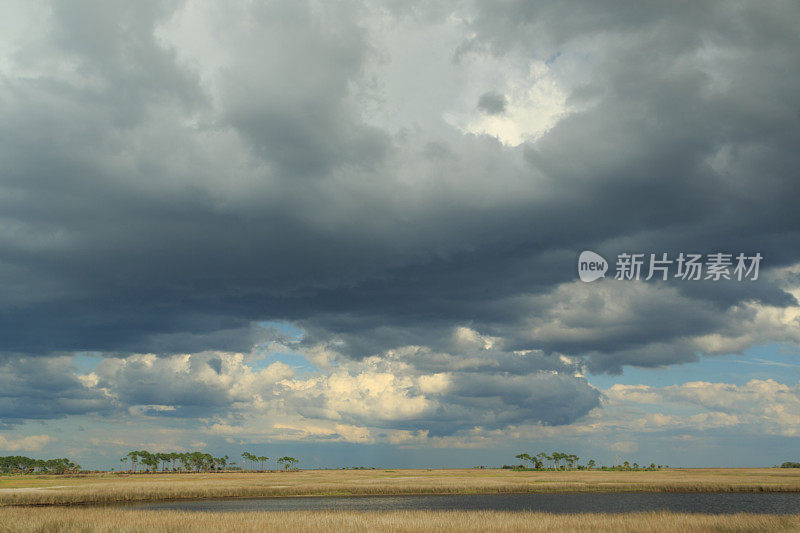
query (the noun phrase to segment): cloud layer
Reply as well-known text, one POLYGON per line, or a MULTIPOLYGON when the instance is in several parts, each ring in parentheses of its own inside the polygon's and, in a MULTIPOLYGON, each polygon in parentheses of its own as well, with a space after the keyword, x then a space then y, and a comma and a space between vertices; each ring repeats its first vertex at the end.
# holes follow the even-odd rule
MULTIPOLYGON (((3 346, 6 353, 93 350, 123 353, 250 349, 254 343, 253 320, 295 320, 316 334, 354 336, 349 352, 358 358, 393 346, 376 330, 386 326, 414 345, 466 321, 485 331, 501 331, 532 350, 548 343, 514 326, 537 318, 526 306, 507 307, 526 298, 558 297, 574 276, 572 262, 580 249, 663 251, 760 250, 769 269, 798 262, 795 208, 783 200, 797 196, 797 81, 791 74, 797 37, 788 24, 790 7, 715 4, 715 9, 626 12, 593 7, 596 17, 560 3, 533 8, 512 2, 493 9, 479 3, 460 6, 455 17, 442 10, 386 10, 372 4, 331 6, 292 2, 225 9, 205 2, 147 8, 85 2, 66 9, 7 7, 10 15, 40 22, 39 30, 12 40, 1 62, 3 234, 0 240, 3 346), (489 136, 464 134, 447 123, 448 117, 506 100, 504 89, 547 78, 568 96, 561 118, 536 140, 510 147, 489 136), (453 104, 412 90, 391 67, 405 57, 394 36, 377 32, 396 19, 399 32, 412 23, 442 30, 419 38, 433 40, 444 55, 418 59, 421 72, 444 61, 445 68, 423 82, 445 92, 453 104), (386 116, 392 106, 412 107, 429 100, 443 106, 424 115, 386 116), (492 88, 483 84, 493 68, 507 73, 492 88), (475 90, 475 99, 461 112, 457 98, 475 90), (107 30, 100 34, 84 30, 89 19, 107 30), (521 66, 541 69, 535 81, 521 66), (448 82, 463 76, 463 91, 448 82), (392 100, 405 87, 404 102, 392 100)), ((597 367, 636 363, 620 349, 637 335, 660 339, 666 346, 680 341, 672 322, 684 313, 672 298, 659 298, 649 303, 663 319, 642 331, 623 316, 615 324, 639 330, 608 346, 596 335, 597 367)), ((675 286, 695 308, 712 307, 723 313, 746 300, 796 304, 778 285, 766 282, 747 287, 675 286)), ((698 333, 714 334, 722 324, 702 319, 692 323, 698 333)), ((615 298, 616 289, 603 288, 597 299, 615 298)))
POLYGON ((799 343, 800 234, 794 199, 800 198, 800 41, 794 25, 800 14, 792 2, 738 3, 724 1, 676 7, 595 2, 472 2, 274 2, 263 3, 143 2, 3 3, 0 16, 9 29, 0 33, 0 361, 6 383, 0 390, 0 419, 7 423, 135 408, 165 418, 219 417, 218 428, 262 402, 273 424, 294 428, 301 417, 318 421, 318 431, 364 438, 363 428, 376 428, 389 438, 444 437, 479 427, 489 432, 533 423, 548 427, 576 423, 600 405, 600 393, 583 378, 586 372, 618 373, 628 366, 663 367, 772 342, 799 343), (765 259, 757 282, 577 282, 575 261, 586 248, 613 258, 618 252, 760 252, 765 259), (247 360, 264 343, 275 343, 310 360, 321 372, 299 376, 278 363, 253 371, 247 360), (70 373, 65 357, 80 351, 107 356, 89 376, 70 373), (304 334, 290 346, 266 321, 294 324, 304 334))

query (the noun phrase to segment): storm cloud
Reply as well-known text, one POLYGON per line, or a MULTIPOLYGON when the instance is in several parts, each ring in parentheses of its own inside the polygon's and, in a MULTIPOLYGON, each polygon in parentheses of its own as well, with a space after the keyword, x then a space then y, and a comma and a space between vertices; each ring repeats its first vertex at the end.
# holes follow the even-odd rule
POLYGON ((7 358, 0 363, 0 428, 15 425, 31 419, 36 420, 57 419, 72 415, 80 415, 90 413, 108 414, 114 411, 116 405, 106 393, 81 380, 70 364, 70 359, 66 357, 54 358, 7 358))
MULTIPOLYGON (((497 429, 525 422, 555 425, 573 422, 599 405, 599 395, 576 370, 582 364, 597 373, 691 362, 702 356, 741 351, 759 342, 796 342, 800 252, 800 221, 794 199, 800 198, 800 104, 799 6, 790 2, 664 4, 478 1, 408 5, 351 2, 183 3, 78 2, 4 4, 0 18, 20 29, 0 37, 0 359, 7 366, 89 350, 109 357, 93 374, 119 405, 182 405, 185 417, 204 409, 227 414, 248 395, 224 380, 226 364, 202 353, 247 353, 260 343, 281 341, 263 322, 291 323, 304 332, 294 349, 310 359, 324 352, 344 366, 399 357, 409 368, 393 371, 396 401, 418 409, 399 416, 336 403, 328 375, 272 393, 294 399, 298 412, 351 424, 454 433, 473 425, 497 429), (613 259, 619 252, 759 252, 765 257, 758 282, 614 281, 581 284, 574 271, 579 252, 589 249, 613 259), (419 382, 451 369, 439 393, 425 393, 419 382), (198 353, 178 370, 175 357, 198 353), (187 380, 166 383, 177 372, 187 380)), ((5 390, 1 417, 38 418, 103 407, 108 399, 71 381, 51 388, 58 402, 38 407, 5 390)), ((358 369, 339 376, 357 398, 358 369)))

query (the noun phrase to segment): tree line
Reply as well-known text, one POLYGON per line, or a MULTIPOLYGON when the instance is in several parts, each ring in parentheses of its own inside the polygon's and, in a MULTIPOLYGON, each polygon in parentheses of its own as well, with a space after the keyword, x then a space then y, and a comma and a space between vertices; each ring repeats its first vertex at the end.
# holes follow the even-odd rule
POLYGON ((77 473, 82 467, 67 458, 43 459, 35 459, 23 456, 0 456, 0 473, 41 473, 56 474, 77 473))
MULTIPOLYGON (((242 453, 242 467, 237 467, 235 462, 230 461, 229 456, 215 457, 210 454, 196 451, 181 453, 177 452, 155 453, 144 450, 133 450, 119 460, 131 472, 217 472, 227 470, 247 470, 249 466, 251 470, 264 471, 269 457, 255 455, 248 452, 242 453)), ((290 456, 285 456, 277 459, 277 465, 285 470, 296 470, 295 466, 300 460, 290 456)))
MULTIPOLYGON (((269 460, 269 457, 263 456, 257 456, 248 452, 243 452, 241 455, 243 459, 243 469, 247 470, 249 465, 254 470, 264 471, 266 462, 269 460)), ((277 458, 276 461, 279 467, 285 470, 295 470, 295 466, 300 460, 290 456, 282 456, 284 457, 277 458)))
MULTIPOLYGON (((595 461, 591 459, 585 465, 579 464, 580 458, 576 455, 556 451, 551 454, 544 452, 540 452, 534 455, 526 453, 520 453, 514 457, 520 459, 524 464, 515 467, 506 465, 502 468, 510 469, 553 470, 592 470, 598 468, 595 461)), ((665 467, 652 463, 648 466, 640 466, 637 462, 632 464, 625 460, 623 463, 612 467, 601 466, 600 470, 657 470, 665 467)))
POLYGON ((188 471, 201 472, 219 471, 227 469, 229 462, 229 456, 215 457, 210 454, 196 451, 182 453, 174 452, 160 453, 162 452, 153 453, 146 450, 136 450, 130 452, 121 458, 120 462, 127 466, 129 471, 134 472, 141 471, 160 472, 176 471, 181 472, 188 471))

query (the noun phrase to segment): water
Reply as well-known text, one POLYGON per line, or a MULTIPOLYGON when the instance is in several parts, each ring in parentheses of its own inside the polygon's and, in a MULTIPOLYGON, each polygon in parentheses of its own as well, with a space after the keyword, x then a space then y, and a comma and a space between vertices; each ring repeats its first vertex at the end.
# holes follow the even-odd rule
POLYGON ((769 514, 800 514, 800 493, 558 493, 540 494, 486 494, 374 496, 311 497, 178 501, 137 504, 130 506, 140 510, 169 510, 222 512, 235 511, 344 510, 375 511, 404 510, 477 510, 538 511, 558 513, 578 513, 593 512, 616 513, 665 510, 677 512, 724 514, 739 512, 769 514))

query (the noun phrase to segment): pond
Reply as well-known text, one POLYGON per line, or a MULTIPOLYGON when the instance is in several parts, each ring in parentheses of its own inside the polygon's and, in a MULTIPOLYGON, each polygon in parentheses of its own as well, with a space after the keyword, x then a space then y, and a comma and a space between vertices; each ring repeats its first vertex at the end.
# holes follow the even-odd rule
POLYGON ((395 510, 476 510, 537 511, 557 513, 616 513, 665 510, 679 512, 724 514, 740 512, 770 514, 800 514, 800 493, 697 493, 629 492, 625 493, 472 494, 444 495, 354 496, 330 497, 300 497, 154 502, 127 506, 141 510, 169 510, 222 512, 237 511, 343 510, 384 511, 395 510))

